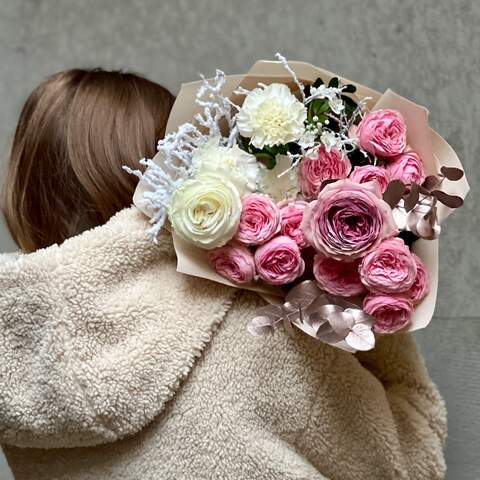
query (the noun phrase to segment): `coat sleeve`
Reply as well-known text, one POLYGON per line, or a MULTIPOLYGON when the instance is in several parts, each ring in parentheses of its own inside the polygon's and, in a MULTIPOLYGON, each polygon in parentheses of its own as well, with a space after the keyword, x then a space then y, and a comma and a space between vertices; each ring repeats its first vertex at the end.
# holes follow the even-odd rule
MULTIPOLYGON (((32 256, 28 255, 21 256, 16 260, 2 255, 0 274, 0 443, 40 447, 54 446, 61 436, 67 437, 67 431, 90 431, 89 436, 109 438, 110 434, 105 426, 94 422, 94 415, 79 383, 73 359, 69 352, 71 338, 65 312, 64 292, 53 280, 58 269, 54 255, 40 253, 32 256)), ((48 249, 51 253, 57 246, 48 249)))
POLYGON ((0 257, 0 443, 22 447, 51 448, 90 446, 111 442, 136 433, 157 417, 191 369, 207 341, 215 323, 222 319, 229 305, 231 291, 175 273, 175 258, 169 237, 160 238, 156 245, 145 236, 146 221, 137 213, 127 210, 103 226, 56 246, 14 259, 0 257))
POLYGON ((443 451, 447 431, 446 410, 444 402, 428 374, 422 357, 419 353, 412 335, 405 333, 380 337, 374 350, 356 354, 359 361, 378 381, 384 389, 386 402, 392 415, 404 470, 408 472, 410 478, 443 478, 446 469, 443 451))
MULTIPOLYGON (((141 429, 154 415, 148 396, 155 400, 155 386, 151 380, 156 375, 151 363, 145 363, 141 357, 150 355, 151 343, 140 344, 142 334, 126 324, 131 318, 128 314, 123 318, 121 309, 104 311, 110 297, 115 298, 115 287, 106 285, 114 270, 107 275, 93 268, 87 259, 82 267, 65 259, 56 245, 45 250, 21 256, 15 261, 3 256, 0 263, 0 444, 22 447, 47 448, 87 446, 111 442, 141 429), (72 267, 85 269, 72 277, 69 271, 72 267), (146 376, 135 378, 135 369, 146 376), (93 291, 87 292, 87 277, 93 291), (136 390, 136 396, 128 392, 129 387, 136 390), (105 281, 102 286, 98 282, 98 275, 105 281)), ((99 264, 106 268, 106 260, 96 257, 99 264)), ((118 268, 119 277, 129 268, 118 268)))
MULTIPOLYGON (((259 347, 256 359, 261 376, 268 379, 268 385, 259 393, 248 391, 249 395, 255 396, 253 411, 262 412, 262 427, 248 438, 254 452, 262 452, 257 459, 260 463, 265 455, 265 438, 269 439, 268 445, 282 445, 281 454, 277 461, 281 463, 288 450, 302 466, 307 463, 327 479, 390 479, 401 480, 418 479, 439 480, 444 478, 445 468, 443 449, 446 431, 446 417, 444 404, 427 373, 412 337, 405 333, 379 339, 375 351, 353 355, 296 333, 294 340, 284 339, 286 332, 279 332, 266 341, 269 345, 259 347)), ((268 454, 272 456, 279 450, 275 449, 268 454)), ((306 478, 318 478, 312 474, 306 478)), ((299 478, 294 475, 283 478, 299 478)))
POLYGON ((320 478, 315 472, 328 479, 392 479, 399 480, 420 479, 439 480, 444 477, 445 469, 443 450, 446 426, 445 406, 428 374, 411 334, 397 334, 380 338, 374 351, 354 355, 316 340, 294 329, 289 333, 280 328, 270 335, 254 338, 246 336, 244 329, 264 303, 246 294, 231 311, 212 347, 213 374, 204 379, 206 391, 215 390, 214 400, 222 407, 232 404, 229 441, 243 440, 243 447, 252 461, 284 473, 278 477, 287 479, 320 478))

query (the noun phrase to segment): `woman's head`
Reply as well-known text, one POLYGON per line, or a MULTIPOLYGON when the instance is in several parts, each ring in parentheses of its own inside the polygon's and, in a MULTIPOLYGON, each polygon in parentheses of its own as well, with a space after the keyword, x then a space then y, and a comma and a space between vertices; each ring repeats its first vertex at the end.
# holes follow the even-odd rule
POLYGON ((3 198, 3 209, 10 232, 23 251, 32 251, 61 241, 87 228, 102 224, 118 211, 130 205, 137 180, 122 169, 123 164, 138 169, 138 160, 143 157, 152 157, 155 153, 156 141, 164 135, 167 119, 175 97, 163 87, 136 75, 128 73, 75 69, 56 74, 48 78, 33 91, 23 107, 15 134, 6 175, 3 198))

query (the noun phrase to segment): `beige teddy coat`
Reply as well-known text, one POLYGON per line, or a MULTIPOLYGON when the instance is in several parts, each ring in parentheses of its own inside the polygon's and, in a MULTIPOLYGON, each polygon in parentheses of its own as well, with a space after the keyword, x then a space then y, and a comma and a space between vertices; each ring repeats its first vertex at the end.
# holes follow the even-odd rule
POLYGON ((447 426, 444 405, 429 377, 410 335, 395 335, 381 340, 374 352, 356 356, 323 344, 297 332, 292 336, 281 329, 266 337, 251 337, 245 327, 263 301, 256 295, 177 273, 170 235, 162 234, 156 246, 146 236, 147 220, 134 207, 119 213, 106 224, 55 246, 16 258, 2 256, 0 262, 0 441, 17 480, 284 479, 442 479, 445 469, 442 448, 447 426))

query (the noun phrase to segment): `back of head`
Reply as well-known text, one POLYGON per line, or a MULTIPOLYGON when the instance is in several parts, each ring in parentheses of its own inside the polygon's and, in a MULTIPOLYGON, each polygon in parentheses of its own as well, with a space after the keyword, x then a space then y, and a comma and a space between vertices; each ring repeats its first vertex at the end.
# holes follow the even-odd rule
POLYGON ((164 87, 131 73, 75 69, 56 74, 48 78, 33 91, 24 105, 15 134, 8 166, 3 196, 3 210, 10 232, 21 249, 28 252, 61 242, 85 229, 105 223, 114 213, 130 205, 137 180, 122 169, 123 164, 138 169, 138 159, 155 155, 156 141, 164 135, 167 120, 174 98, 164 87))

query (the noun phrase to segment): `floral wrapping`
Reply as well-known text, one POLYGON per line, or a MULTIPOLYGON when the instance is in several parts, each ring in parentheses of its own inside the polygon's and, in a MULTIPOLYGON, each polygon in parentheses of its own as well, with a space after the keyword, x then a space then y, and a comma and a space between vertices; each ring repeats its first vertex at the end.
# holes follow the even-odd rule
POLYGON ((152 160, 143 160, 146 172, 135 171, 141 180, 133 201, 151 217, 152 228, 149 232, 153 239, 165 223, 172 232, 180 271, 259 292, 273 304, 252 320, 249 331, 257 336, 281 325, 294 326, 321 341, 352 351, 373 348, 375 335, 424 327, 433 313, 437 284, 436 261, 440 223, 450 210, 460 206, 469 188, 457 157, 447 144, 427 127, 426 110, 388 91, 385 96, 299 61, 289 63, 279 54, 279 62, 260 62, 244 77, 227 77, 218 70, 215 78, 184 86, 173 109, 165 138, 159 142, 159 154, 152 160))

